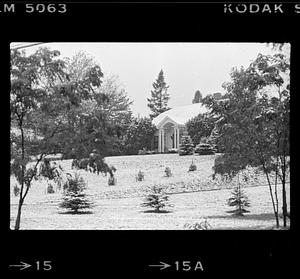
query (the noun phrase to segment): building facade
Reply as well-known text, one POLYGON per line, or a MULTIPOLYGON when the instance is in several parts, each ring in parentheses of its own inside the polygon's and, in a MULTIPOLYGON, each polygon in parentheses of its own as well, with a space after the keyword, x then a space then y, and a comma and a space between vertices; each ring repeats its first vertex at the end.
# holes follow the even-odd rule
POLYGON ((186 131, 186 124, 189 120, 198 115, 207 112, 207 108, 199 103, 187 105, 174 108, 167 111, 154 118, 151 122, 156 126, 157 130, 154 137, 154 149, 159 153, 166 153, 172 150, 178 150, 180 143, 180 138, 184 131, 186 131))

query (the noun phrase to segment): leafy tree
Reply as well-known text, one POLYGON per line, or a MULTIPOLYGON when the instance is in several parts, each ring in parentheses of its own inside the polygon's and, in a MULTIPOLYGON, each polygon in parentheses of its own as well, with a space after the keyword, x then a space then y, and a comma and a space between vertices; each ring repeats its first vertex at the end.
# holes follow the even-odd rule
POLYGON ((150 119, 146 117, 142 118, 134 118, 132 122, 129 126, 124 136, 123 145, 125 154, 138 154, 138 151, 143 149, 143 148, 147 149, 151 149, 151 147, 152 139, 156 130, 156 128, 152 123, 150 119))
POLYGON ((192 101, 193 104, 197 103, 201 103, 201 102, 203 98, 201 92, 198 90, 197 90, 194 95, 194 97, 192 101))
MULTIPOLYGON (((69 75, 66 70, 66 62, 59 58, 59 51, 41 48, 33 54, 28 56, 23 52, 16 50, 11 51, 11 88, 10 101, 11 123, 11 174, 15 176, 20 186, 19 201, 15 229, 20 229, 20 223, 22 206, 30 188, 32 181, 39 177, 38 167, 47 154, 61 152, 65 155, 72 151, 75 157, 84 156, 90 152, 87 142, 91 139, 90 133, 83 137, 85 130, 90 128, 89 124, 96 120, 83 110, 83 104, 94 98, 95 90, 100 87, 103 75, 99 66, 89 67, 81 78, 75 81, 69 75)), ((98 133, 104 136, 105 130, 100 128, 105 127, 105 122, 98 114, 98 133)))
POLYGON ((166 83, 165 80, 163 71, 162 69, 159 73, 158 77, 154 83, 152 85, 154 89, 154 90, 151 91, 151 98, 147 98, 148 104, 148 106, 152 112, 150 115, 150 119, 154 118, 165 111, 169 110, 169 108, 167 104, 169 99, 170 99, 169 95, 167 91, 169 87, 166 83))
POLYGON ((279 226, 278 209, 278 180, 280 179, 282 186, 282 198, 283 202, 282 206, 284 219, 283 220, 284 226, 286 226, 286 218, 288 215, 286 197, 286 180, 289 169, 289 101, 290 97, 289 90, 289 59, 281 53, 271 55, 260 55, 252 62, 248 68, 234 69, 231 73, 231 82, 224 84, 224 88, 228 93, 228 97, 226 101, 222 102, 218 102, 209 97, 205 98, 203 101, 211 110, 212 115, 218 118, 219 134, 217 141, 221 144, 224 149, 223 155, 216 159, 214 169, 216 173, 233 177, 248 166, 256 167, 262 170, 266 176, 268 182, 270 194, 277 226, 279 226), (273 186, 270 176, 271 172, 275 174, 275 186, 273 186))
POLYGON ((202 138, 208 137, 210 136, 215 124, 215 120, 214 118, 209 116, 209 114, 199 114, 199 115, 189 120, 186 124, 187 129, 188 133, 191 137, 193 142, 196 143, 200 143, 202 138))

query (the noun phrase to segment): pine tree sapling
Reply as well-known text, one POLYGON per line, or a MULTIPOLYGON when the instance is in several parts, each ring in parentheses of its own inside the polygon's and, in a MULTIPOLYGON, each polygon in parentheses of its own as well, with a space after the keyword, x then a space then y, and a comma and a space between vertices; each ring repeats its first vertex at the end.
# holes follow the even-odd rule
POLYGON ((178 152, 180 156, 185 155, 192 155, 194 152, 194 146, 191 137, 187 134, 189 133, 185 132, 184 133, 181 138, 180 149, 179 147, 179 152, 178 152))
POLYGON ((189 167, 189 172, 192 171, 196 171, 197 169, 197 167, 194 163, 192 159, 192 162, 190 166, 189 167))
POLYGON ((143 181, 144 179, 144 174, 140 169, 138 173, 136 176, 136 181, 143 181))
POLYGON ((230 206, 234 206, 236 209, 230 212, 238 216, 243 216, 243 213, 248 212, 250 212, 244 208, 249 207, 250 207, 250 203, 248 198, 240 186, 236 186, 232 192, 232 197, 230 197, 227 201, 228 205, 230 206))
POLYGON ((153 208, 153 211, 157 213, 164 212, 166 212, 161 210, 161 209, 165 207, 170 207, 174 206, 169 202, 169 196, 163 192, 163 188, 162 187, 158 185, 153 185, 155 186, 150 187, 150 192, 145 198, 144 203, 141 204, 142 207, 146 207, 153 208))
POLYGON ((165 168, 165 173, 167 177, 168 177, 172 176, 172 172, 170 168, 168 167, 165 168))
POLYGON ((63 208, 71 210, 75 214, 84 209, 90 209, 93 205, 85 193, 86 185, 84 179, 77 174, 76 173, 74 177, 70 175, 67 182, 66 181, 67 187, 64 186, 66 189, 63 200, 60 204, 60 207, 63 208))

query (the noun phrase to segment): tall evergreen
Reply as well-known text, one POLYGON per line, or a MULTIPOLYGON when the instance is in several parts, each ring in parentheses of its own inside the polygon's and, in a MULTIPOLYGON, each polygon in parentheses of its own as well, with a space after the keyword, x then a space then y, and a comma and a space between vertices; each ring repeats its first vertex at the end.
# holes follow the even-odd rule
POLYGON ((202 100, 202 95, 200 91, 198 90, 197 90, 194 95, 194 97, 192 101, 193 104, 198 103, 200 103, 202 100))
POLYGON ((163 71, 162 69, 159 73, 158 77, 154 83, 152 85, 154 89, 151 92, 151 98, 147 98, 148 104, 148 106, 152 112, 150 115, 151 119, 166 111, 170 109, 167 104, 169 99, 170 99, 169 95, 167 91, 169 87, 166 83, 165 80, 163 71))

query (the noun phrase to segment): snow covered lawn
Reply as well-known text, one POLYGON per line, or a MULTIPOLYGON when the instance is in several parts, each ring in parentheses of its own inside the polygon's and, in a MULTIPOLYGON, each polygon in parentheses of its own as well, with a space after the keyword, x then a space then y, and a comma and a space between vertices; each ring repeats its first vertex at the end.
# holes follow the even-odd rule
MULTIPOLYGON (((116 167, 117 186, 107 186, 107 177, 80 171, 88 183, 87 192, 93 200, 95 205, 91 213, 74 215, 65 213, 58 205, 62 198, 62 193, 45 194, 46 183, 42 181, 34 182, 23 207, 21 223, 21 229, 64 230, 183 230, 186 223, 193 224, 207 220, 213 229, 271 229, 275 224, 269 190, 264 177, 250 172, 250 179, 245 185, 245 190, 251 202, 250 212, 241 217, 234 217, 226 211, 231 209, 227 206, 226 201, 230 195, 230 190, 236 182, 229 183, 219 180, 211 180, 213 162, 216 155, 202 156, 197 155, 187 156, 179 156, 175 154, 162 154, 160 155, 130 156, 109 157, 105 160, 116 167), (148 213, 140 205, 147 190, 148 185, 161 184, 170 195, 170 202, 174 205, 168 213, 148 213), (134 180, 139 169, 145 173, 145 180, 141 182, 134 180), (192 159, 198 169, 194 172, 187 172, 192 159), (166 166, 171 168, 173 175, 165 178, 164 170, 166 166)), ((14 225, 18 200, 11 191, 11 229, 14 225)), ((70 161, 63 161, 62 165, 66 171, 70 171, 70 161)), ((11 190, 14 186, 14 178, 11 178, 11 190)), ((287 194, 289 202, 289 188, 287 194)))

